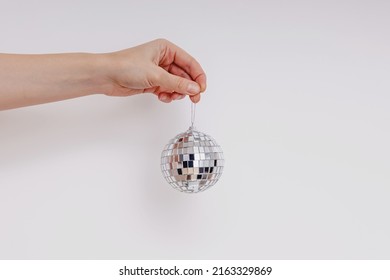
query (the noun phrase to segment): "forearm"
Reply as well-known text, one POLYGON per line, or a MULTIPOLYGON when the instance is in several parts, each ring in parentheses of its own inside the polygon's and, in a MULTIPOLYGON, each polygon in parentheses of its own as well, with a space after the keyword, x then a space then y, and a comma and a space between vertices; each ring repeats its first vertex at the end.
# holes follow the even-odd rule
POLYGON ((0 110, 8 109, 50 102, 84 96, 103 91, 107 83, 104 73, 105 68, 103 55, 80 53, 72 53, 70 54, 21 55, 7 54, 0 54, 0 110))

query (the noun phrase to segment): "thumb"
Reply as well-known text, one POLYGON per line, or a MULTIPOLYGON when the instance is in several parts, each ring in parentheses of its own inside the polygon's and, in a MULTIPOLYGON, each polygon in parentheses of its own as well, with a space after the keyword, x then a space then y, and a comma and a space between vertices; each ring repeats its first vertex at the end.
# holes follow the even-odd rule
POLYGON ((166 71, 162 68, 159 67, 155 70, 159 72, 157 72, 156 79, 154 82, 155 85, 158 86, 162 87, 168 91, 172 91, 183 94, 194 95, 200 93, 200 85, 195 82, 185 78, 178 76, 172 74, 166 71))

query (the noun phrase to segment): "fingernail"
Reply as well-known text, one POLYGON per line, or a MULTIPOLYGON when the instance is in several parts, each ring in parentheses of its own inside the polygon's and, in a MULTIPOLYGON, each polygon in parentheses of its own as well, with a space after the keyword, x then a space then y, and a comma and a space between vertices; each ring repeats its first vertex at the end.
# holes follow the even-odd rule
POLYGON ((187 88, 187 92, 189 92, 191 94, 198 94, 200 92, 200 88, 198 84, 196 83, 190 83, 187 88))
POLYGON ((168 97, 167 99, 167 96, 164 95, 160 95, 159 99, 162 101, 167 101, 168 97))

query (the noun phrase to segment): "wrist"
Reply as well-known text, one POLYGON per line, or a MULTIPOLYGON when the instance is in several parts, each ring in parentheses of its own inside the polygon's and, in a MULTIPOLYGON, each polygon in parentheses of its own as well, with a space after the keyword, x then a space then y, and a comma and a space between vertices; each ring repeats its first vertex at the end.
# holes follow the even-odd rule
POLYGON ((109 54, 103 54, 87 54, 87 63, 89 71, 90 81, 90 90, 91 94, 105 94, 109 93, 112 89, 113 85, 114 84, 110 75, 112 64, 109 54))

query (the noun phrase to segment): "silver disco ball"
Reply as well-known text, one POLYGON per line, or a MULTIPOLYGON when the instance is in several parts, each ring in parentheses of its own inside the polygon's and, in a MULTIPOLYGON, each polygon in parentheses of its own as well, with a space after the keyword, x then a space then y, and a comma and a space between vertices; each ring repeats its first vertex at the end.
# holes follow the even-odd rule
POLYGON ((222 174, 224 163, 223 153, 221 147, 217 144, 213 138, 190 127, 187 131, 178 135, 168 143, 162 153, 161 160, 161 169, 164 176, 168 183, 177 190, 188 193, 195 193, 203 191, 214 185, 218 180, 222 174))

